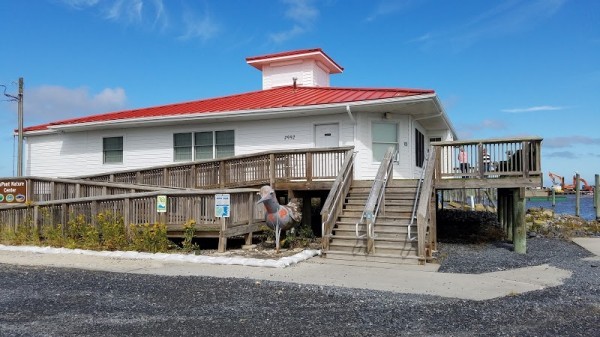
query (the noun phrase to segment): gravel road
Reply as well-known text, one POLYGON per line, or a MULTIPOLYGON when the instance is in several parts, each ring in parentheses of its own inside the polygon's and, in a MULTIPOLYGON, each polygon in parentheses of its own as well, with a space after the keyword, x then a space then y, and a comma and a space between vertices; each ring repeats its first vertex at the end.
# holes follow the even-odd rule
POLYGON ((562 286, 486 301, 455 300, 433 296, 400 294, 365 290, 299 285, 272 282, 204 277, 176 277, 114 273, 68 269, 0 265, 0 336, 166 336, 185 335, 212 336, 273 336, 277 335, 300 336, 472 336, 477 335, 516 336, 600 336, 600 261, 581 260, 591 254, 574 244, 555 239, 536 238, 528 240, 528 255, 516 255, 501 244, 469 245, 440 244, 440 256, 444 258, 439 272, 479 273, 547 263, 573 272, 573 276, 562 286))

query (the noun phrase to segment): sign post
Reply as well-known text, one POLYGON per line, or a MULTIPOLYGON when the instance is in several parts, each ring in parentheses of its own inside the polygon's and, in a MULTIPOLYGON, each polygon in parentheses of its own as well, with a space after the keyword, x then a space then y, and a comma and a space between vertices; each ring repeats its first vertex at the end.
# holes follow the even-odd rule
POLYGON ((0 181, 0 204, 24 204, 27 200, 27 180, 7 180, 5 181, 0 181))

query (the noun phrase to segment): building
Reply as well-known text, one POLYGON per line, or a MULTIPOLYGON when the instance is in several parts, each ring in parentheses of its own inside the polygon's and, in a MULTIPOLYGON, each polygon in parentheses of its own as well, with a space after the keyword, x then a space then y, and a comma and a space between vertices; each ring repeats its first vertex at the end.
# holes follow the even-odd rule
POLYGON ((448 141, 456 139, 456 134, 434 90, 394 88, 339 88, 330 86, 330 75, 342 73, 344 69, 322 50, 317 48, 292 51, 246 58, 247 63, 262 72, 262 90, 194 101, 96 115, 59 121, 25 128, 26 150, 26 175, 48 177, 71 177, 142 168, 152 166, 250 154, 268 150, 283 150, 322 147, 353 147, 356 152, 354 180, 373 180, 386 149, 391 145, 399 149, 394 164, 394 178, 414 178, 420 176, 426 151, 430 141, 448 141))

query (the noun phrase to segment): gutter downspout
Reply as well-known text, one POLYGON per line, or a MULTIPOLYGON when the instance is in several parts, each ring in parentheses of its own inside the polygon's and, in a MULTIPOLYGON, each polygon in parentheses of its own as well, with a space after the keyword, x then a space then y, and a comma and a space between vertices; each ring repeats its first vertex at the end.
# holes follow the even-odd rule
POLYGON ((346 110, 350 119, 351 119, 354 124, 356 124, 356 121, 353 115, 352 114, 351 110, 350 105, 346 105, 346 110))

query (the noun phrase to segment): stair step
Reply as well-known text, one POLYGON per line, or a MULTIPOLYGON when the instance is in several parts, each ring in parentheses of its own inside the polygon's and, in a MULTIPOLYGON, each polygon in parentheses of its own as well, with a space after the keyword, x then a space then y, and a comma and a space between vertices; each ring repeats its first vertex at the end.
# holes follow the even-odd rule
MULTIPOLYGON (((418 179, 393 179, 388 181, 388 187, 405 187, 403 186, 412 187, 416 187, 418 183, 418 179)), ((354 180, 352 183, 352 187, 369 187, 369 188, 373 185, 373 181, 371 180, 354 180)))
MULTIPOLYGON (((394 227, 401 228, 405 228, 409 225, 410 221, 408 220, 392 221, 386 222, 379 220, 375 224, 375 229, 394 228, 394 227)), ((336 228, 345 228, 349 226, 354 228, 359 219, 357 217, 356 219, 340 220, 336 221, 336 228)), ((413 224, 413 227, 416 228, 416 224, 413 224)), ((366 226, 364 223, 362 226, 366 226)))
MULTIPOLYGON (((391 222, 397 220, 403 220, 410 219, 412 215, 412 211, 408 212, 396 212, 386 211, 385 214, 381 214, 377 215, 376 222, 391 222)), ((339 217, 340 220, 356 219, 358 221, 362 217, 363 211, 357 211, 343 210, 339 217)))
MULTIPOLYGON (((398 205, 388 204, 386 203, 383 208, 385 209, 385 212, 405 212, 412 213, 413 209, 413 205, 398 205)), ((348 203, 347 202, 344 208, 344 209, 350 211, 355 211, 363 213, 365 206, 364 204, 356 203, 352 204, 348 203)), ((381 210, 380 213, 382 212, 381 210)))
MULTIPOLYGON (((417 253, 416 243, 399 243, 380 241, 374 240, 374 249, 376 254, 386 254, 398 256, 403 256, 416 255, 417 253)), ((330 250, 344 251, 365 254, 367 245, 365 239, 356 239, 354 240, 332 240, 329 244, 330 250)))
MULTIPOLYGON (((406 233, 397 234, 386 236, 386 233, 375 233, 376 237, 375 236, 375 241, 399 243, 407 242, 408 243, 413 243, 407 241, 407 237, 406 233)), ((342 233, 335 233, 331 236, 332 240, 356 240, 363 241, 367 239, 363 238, 358 238, 355 236, 355 232, 344 232, 342 233)), ((416 240, 414 243, 416 244, 416 240)))
POLYGON ((396 255, 373 253, 375 254, 358 254, 350 252, 331 250, 324 252, 323 256, 327 259, 341 260, 371 263, 383 263, 392 265, 395 264, 408 264, 412 265, 421 264, 422 261, 415 255, 408 255, 404 256, 396 255))
MULTIPOLYGON (((398 200, 392 200, 386 199, 384 203, 386 207, 393 206, 408 206, 412 208, 414 204, 414 199, 398 200)), ((365 200, 352 199, 346 200, 348 201, 344 204, 347 205, 359 205, 364 208, 364 206, 366 202, 366 197, 365 200)))

